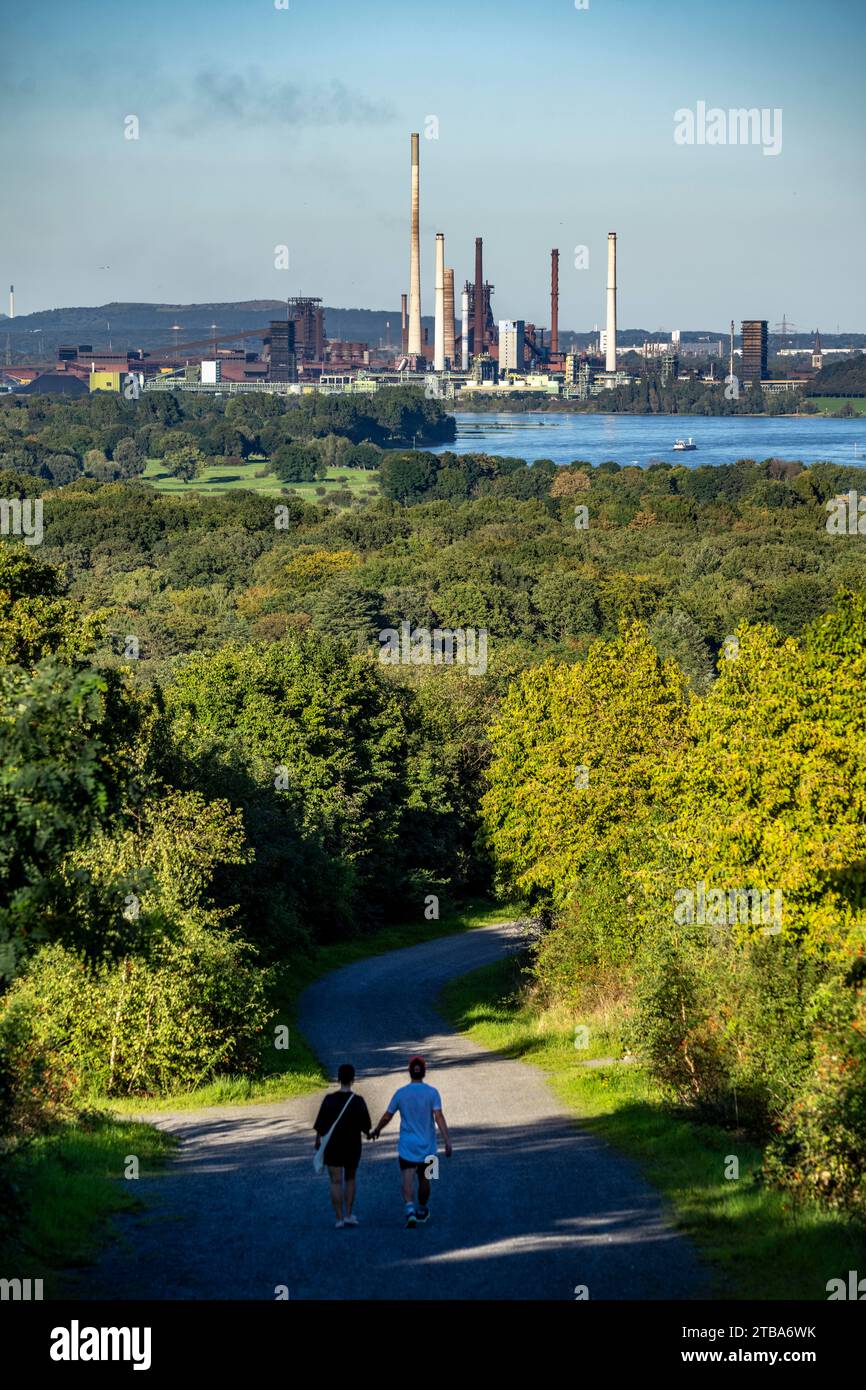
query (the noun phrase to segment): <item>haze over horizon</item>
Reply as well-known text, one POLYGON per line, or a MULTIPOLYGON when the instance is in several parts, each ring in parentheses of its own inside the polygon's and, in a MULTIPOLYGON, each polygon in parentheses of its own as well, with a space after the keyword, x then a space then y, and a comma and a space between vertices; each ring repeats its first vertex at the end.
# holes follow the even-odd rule
POLYGON ((422 297, 425 316, 433 312, 433 235, 442 229, 458 283, 471 274, 474 237, 482 234, 496 316, 548 322, 549 250, 561 249, 560 324, 578 329, 603 321, 606 232, 619 232, 619 323, 654 329, 724 327, 731 318, 788 316, 803 331, 863 331, 866 309, 860 254, 866 197, 861 131, 866 108, 860 70, 866 15, 837 0, 818 8, 801 0, 769 0, 757 11, 741 0, 707 13, 623 0, 594 0, 580 12, 570 0, 498 0, 466 10, 455 0, 411 11, 391 0, 325 10, 311 0, 291 0, 287 11, 266 0, 242 7, 224 0, 184 7, 156 0, 146 10, 79 13, 54 1, 4 17, 4 34, 16 68, 0 93, 5 134, 3 168, 7 212, 0 241, 0 286, 15 282, 17 312, 115 302, 190 304, 314 294, 335 307, 391 308, 408 287, 409 132, 422 132, 422 297), (673 139, 675 111, 706 106, 782 109, 782 149, 770 158, 758 146, 678 146, 673 139), (275 246, 289 246, 289 270, 274 269, 275 246), (138 140, 125 139, 123 122, 134 114, 141 125, 138 140), (574 247, 589 247, 589 269, 574 268, 574 247), (839 27, 849 36, 840 58, 839 27))

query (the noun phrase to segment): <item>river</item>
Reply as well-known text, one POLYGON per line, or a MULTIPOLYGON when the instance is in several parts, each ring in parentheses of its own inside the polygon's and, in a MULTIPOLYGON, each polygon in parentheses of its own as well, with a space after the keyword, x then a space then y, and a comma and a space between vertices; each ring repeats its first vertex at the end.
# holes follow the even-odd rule
POLYGON ((690 466, 730 463, 743 458, 759 460, 775 457, 804 462, 828 461, 850 465, 866 465, 866 417, 843 419, 819 417, 705 416, 669 415, 504 413, 500 414, 457 412, 457 441, 434 451, 479 452, 535 459, 549 458, 560 464, 580 460, 597 464, 612 458, 622 465, 646 466, 654 461, 678 462, 690 466), (676 452, 672 447, 676 439, 690 436, 698 446, 696 452, 676 452))

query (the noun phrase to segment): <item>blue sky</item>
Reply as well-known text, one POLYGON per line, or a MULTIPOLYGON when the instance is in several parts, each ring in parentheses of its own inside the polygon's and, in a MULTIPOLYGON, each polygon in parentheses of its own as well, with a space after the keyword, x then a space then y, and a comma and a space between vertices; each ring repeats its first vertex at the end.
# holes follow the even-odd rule
POLYGON ((619 320, 626 328, 724 327, 732 317, 790 318, 801 328, 866 330, 866 291, 862 269, 866 196, 864 47, 866 7, 847 0, 726 0, 591 0, 583 11, 570 0, 290 0, 286 11, 269 0, 154 0, 136 6, 54 0, 24 7, 0 0, 4 52, 0 285, 15 281, 17 311, 119 300, 214 301, 309 293, 333 305, 396 309, 408 278, 409 132, 422 131, 422 287, 425 312, 432 312, 434 236, 441 229, 458 285, 472 272, 474 237, 482 234, 497 316, 548 322, 549 251, 561 248, 561 325, 586 328, 603 319, 607 231, 619 234, 619 320), (782 108, 782 151, 774 158, 755 146, 678 146, 673 139, 675 111, 709 107, 782 108), (274 247, 289 246, 289 270, 274 269, 274 247), (124 139, 124 119, 138 116, 139 140, 124 139), (589 269, 575 269, 574 247, 589 247, 589 269), (430 116, 438 118, 438 140, 423 137, 430 116))

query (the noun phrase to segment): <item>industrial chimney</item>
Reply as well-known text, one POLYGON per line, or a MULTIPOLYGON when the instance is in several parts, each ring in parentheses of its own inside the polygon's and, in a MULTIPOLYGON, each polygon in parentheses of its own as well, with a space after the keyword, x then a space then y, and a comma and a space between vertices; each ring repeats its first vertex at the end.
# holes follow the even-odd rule
POLYGON ((483 277, 483 253, 482 238, 478 237, 475 242, 475 278, 474 301, 474 333, 473 350, 475 356, 480 356, 484 351, 484 300, 483 277))
POLYGON ((10 285, 9 294, 9 318, 14 319, 14 285, 10 285))
POLYGON ((401 353, 404 358, 407 354, 407 341, 408 327, 407 304, 407 293, 401 294, 401 353))
POLYGON ((420 168, 419 133, 411 133, 411 225, 408 356, 422 356, 420 265, 420 168))
POLYGON ((444 300, 445 292, 444 233, 436 233, 435 269, 435 305, 434 328, 434 370, 444 372, 445 362, 444 336, 445 332, 445 313, 444 300))
POLYGON ((616 349, 616 324, 617 302, 616 267, 616 232, 610 232, 608 238, 607 319, 606 352, 606 372, 615 373, 617 364, 616 349))
POLYGON ((551 252, 551 307, 550 356, 557 356, 559 351, 558 338, 559 265, 559 250, 554 248, 551 252))
POLYGON ((462 293, 461 307, 462 311, 461 352, 461 368, 465 373, 469 368, 469 292, 465 288, 462 293))
POLYGON ((444 341, 444 351, 446 367, 451 368, 455 367, 455 304, 454 269, 446 267, 445 272, 444 307, 445 320, 444 341))

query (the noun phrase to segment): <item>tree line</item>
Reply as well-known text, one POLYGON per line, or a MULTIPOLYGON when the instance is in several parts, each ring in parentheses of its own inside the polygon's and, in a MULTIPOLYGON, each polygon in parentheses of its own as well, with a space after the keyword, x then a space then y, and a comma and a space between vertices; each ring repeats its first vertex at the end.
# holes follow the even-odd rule
POLYGON ((265 393, 242 394, 223 400, 189 394, 149 393, 129 402, 120 394, 97 393, 78 401, 41 396, 0 400, 0 473, 11 471, 37 477, 43 487, 62 486, 83 476, 102 482, 127 480, 142 474, 149 458, 164 460, 166 471, 189 482, 210 462, 242 463, 255 456, 269 461, 264 471, 290 482, 315 480, 335 459, 343 466, 374 468, 382 448, 404 445, 445 443, 454 438, 455 423, 438 401, 426 399, 420 389, 392 389, 368 396, 278 396, 265 393))

